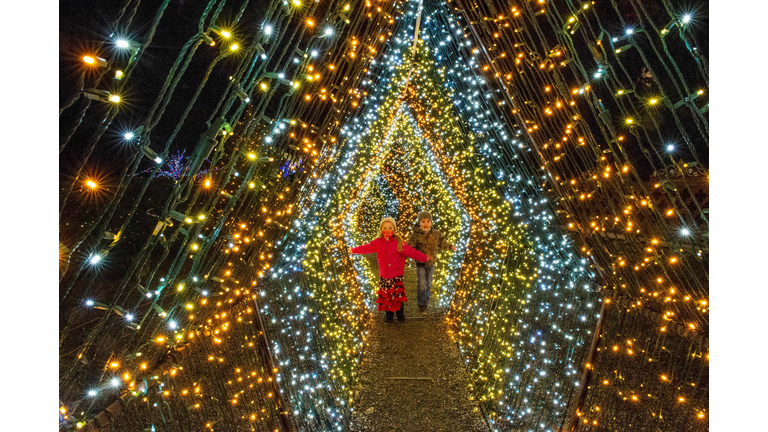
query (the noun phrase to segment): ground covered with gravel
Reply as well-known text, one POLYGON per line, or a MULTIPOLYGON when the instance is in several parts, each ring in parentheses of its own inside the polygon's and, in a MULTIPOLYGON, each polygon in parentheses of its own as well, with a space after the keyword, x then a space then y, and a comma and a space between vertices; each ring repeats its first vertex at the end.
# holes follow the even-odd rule
MULTIPOLYGON (((384 312, 374 312, 370 326, 369 343, 362 356, 357 386, 353 388, 353 409, 351 431, 490 431, 475 401, 470 400, 468 390, 469 378, 462 365, 457 346, 452 342, 447 333, 447 325, 443 319, 445 310, 436 310, 431 303, 425 318, 419 313, 416 301, 416 273, 414 267, 406 267, 404 283, 408 300, 405 305, 406 322, 384 323, 384 312)), ((377 273, 376 262, 372 258, 373 269, 377 273)))

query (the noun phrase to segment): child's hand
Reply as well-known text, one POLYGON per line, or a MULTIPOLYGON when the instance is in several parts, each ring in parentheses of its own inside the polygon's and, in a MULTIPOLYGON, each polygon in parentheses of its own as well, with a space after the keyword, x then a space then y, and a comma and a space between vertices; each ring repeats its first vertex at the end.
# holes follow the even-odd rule
POLYGON ((427 261, 425 262, 432 262, 433 260, 433 256, 429 254, 427 254, 427 261))
POLYGON ((457 249, 457 246, 453 245, 451 248, 453 252, 457 251, 458 247, 457 249))

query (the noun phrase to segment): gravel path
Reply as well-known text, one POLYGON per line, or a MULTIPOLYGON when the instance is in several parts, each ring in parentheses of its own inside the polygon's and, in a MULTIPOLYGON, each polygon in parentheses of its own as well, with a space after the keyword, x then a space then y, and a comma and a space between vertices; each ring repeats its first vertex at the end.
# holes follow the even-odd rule
MULTIPOLYGON (((408 300, 405 307, 406 322, 384 323, 384 312, 375 312, 370 325, 370 337, 361 361, 358 386, 353 387, 354 413, 351 420, 351 431, 467 431, 488 432, 489 428, 475 402, 468 399, 468 376, 461 364, 458 349, 447 334, 447 325, 442 318, 445 312, 428 309, 426 317, 422 317, 416 304, 416 273, 414 267, 406 267, 404 283, 408 300)), ((375 258, 372 259, 373 269, 377 273, 375 258)))

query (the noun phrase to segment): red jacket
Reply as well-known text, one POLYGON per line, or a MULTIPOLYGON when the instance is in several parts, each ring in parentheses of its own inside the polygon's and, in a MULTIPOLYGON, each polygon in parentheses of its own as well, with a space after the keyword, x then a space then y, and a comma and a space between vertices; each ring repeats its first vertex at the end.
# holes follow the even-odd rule
POLYGON ((352 253, 361 254, 376 253, 381 277, 388 279, 404 275, 405 257, 409 257, 421 262, 427 262, 427 255, 415 249, 403 242, 403 250, 398 252, 397 245, 397 240, 392 238, 388 241, 382 237, 378 237, 369 243, 351 249, 352 253))

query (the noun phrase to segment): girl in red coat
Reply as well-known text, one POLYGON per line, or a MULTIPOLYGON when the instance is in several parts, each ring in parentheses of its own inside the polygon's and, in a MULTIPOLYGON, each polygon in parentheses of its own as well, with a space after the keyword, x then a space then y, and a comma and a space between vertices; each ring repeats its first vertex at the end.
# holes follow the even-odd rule
POLYGON ((380 223, 381 235, 368 244, 348 249, 351 254, 361 254, 376 253, 380 274, 378 296, 378 310, 386 311, 386 322, 392 322, 396 311, 399 321, 404 321, 404 304, 407 300, 403 285, 405 258, 409 257, 421 262, 428 262, 432 257, 416 250, 405 243, 400 237, 395 234, 396 222, 392 217, 386 217, 380 223))

